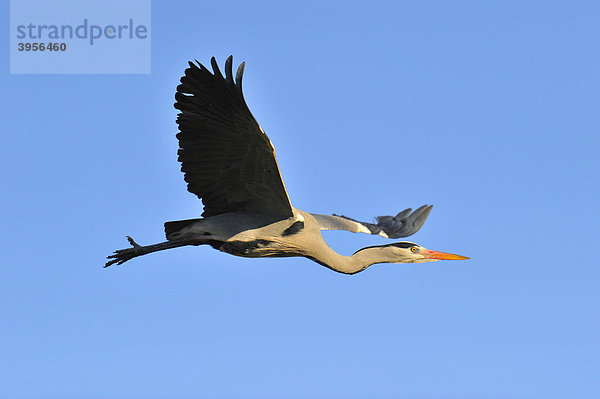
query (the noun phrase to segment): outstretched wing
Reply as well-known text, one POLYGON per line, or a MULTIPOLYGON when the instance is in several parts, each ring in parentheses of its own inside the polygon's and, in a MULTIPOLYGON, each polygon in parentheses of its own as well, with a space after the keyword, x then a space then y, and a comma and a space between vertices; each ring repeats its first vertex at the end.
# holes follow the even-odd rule
POLYGON ((273 146, 267 136, 258 124, 247 106, 242 93, 242 79, 244 63, 239 66, 234 80, 232 72, 232 55, 225 62, 225 78, 221 73, 214 57, 210 60, 214 74, 199 63, 191 63, 177 88, 175 108, 181 111, 177 116, 179 148, 178 153, 188 190, 203 200, 205 217, 235 211, 244 211, 268 214, 281 220, 293 216, 292 209, 277 163, 273 146))
POLYGON ((321 230, 345 230, 356 233, 361 232, 371 234, 380 235, 387 238, 396 238, 409 236, 417 232, 424 224, 433 206, 434 205, 424 205, 411 213, 412 209, 407 209, 399 213, 395 216, 376 216, 377 224, 362 222, 344 216, 336 215, 328 215, 312 214, 318 222, 321 230))

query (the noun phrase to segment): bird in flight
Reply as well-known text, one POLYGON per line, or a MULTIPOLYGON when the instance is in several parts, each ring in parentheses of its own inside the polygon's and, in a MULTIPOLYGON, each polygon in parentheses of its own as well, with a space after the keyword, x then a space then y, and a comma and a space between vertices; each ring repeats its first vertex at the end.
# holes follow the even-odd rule
POLYGON ((205 206, 201 218, 165 222, 164 227, 167 241, 142 247, 127 235, 131 248, 114 251, 105 265, 121 264, 133 258, 153 252, 182 246, 207 244, 220 251, 243 257, 284 257, 303 256, 340 273, 355 274, 376 263, 420 263, 441 260, 470 259, 464 256, 429 250, 412 242, 399 242, 362 248, 350 256, 340 255, 328 246, 321 235, 321 230, 341 230, 378 235, 388 238, 408 237, 421 229, 433 206, 423 205, 414 211, 407 209, 394 216, 378 216, 375 223, 361 222, 344 216, 315 214, 302 211, 292 206, 279 170, 273 145, 249 110, 242 93, 242 77, 245 63, 240 64, 234 79, 232 71, 232 55, 225 62, 225 77, 221 72, 214 56, 211 60, 213 73, 198 62, 189 64, 175 95, 179 132, 176 136, 179 142, 178 158, 189 191, 199 197, 205 206))

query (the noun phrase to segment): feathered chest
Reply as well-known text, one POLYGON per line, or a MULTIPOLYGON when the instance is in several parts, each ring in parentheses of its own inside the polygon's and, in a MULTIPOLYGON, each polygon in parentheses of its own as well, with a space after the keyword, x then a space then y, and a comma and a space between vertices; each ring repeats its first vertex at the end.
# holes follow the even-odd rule
POLYGON ((277 233, 258 230, 253 232, 252 236, 239 236, 216 245, 215 248, 219 250, 233 255, 247 257, 281 257, 300 256, 305 253, 295 242, 300 235, 304 228, 304 221, 296 221, 283 230, 278 230, 277 233))
POLYGON ((246 257, 286 257, 297 256, 301 254, 296 250, 285 246, 280 242, 263 239, 256 239, 258 240, 246 241, 226 241, 214 246, 218 250, 237 256, 246 257))

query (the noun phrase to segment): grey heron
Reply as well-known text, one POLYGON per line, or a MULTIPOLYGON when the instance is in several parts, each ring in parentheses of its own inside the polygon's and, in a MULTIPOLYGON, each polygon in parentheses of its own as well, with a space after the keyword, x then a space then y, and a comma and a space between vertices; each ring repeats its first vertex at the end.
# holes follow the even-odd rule
POLYGON ((176 136, 179 141, 178 159, 189 191, 202 199, 204 210, 200 218, 165 222, 164 227, 167 241, 142 247, 127 235, 131 248, 114 251, 105 265, 121 264, 133 258, 153 252, 188 245, 209 245, 220 251, 243 257, 282 257, 303 256, 340 273, 349 274, 357 273, 376 263, 419 263, 447 259, 469 259, 463 256, 430 250, 411 242, 399 242, 362 248, 350 256, 340 255, 328 246, 321 235, 321 230, 343 230, 378 235, 388 238, 408 237, 421 229, 433 206, 423 205, 414 211, 407 209, 394 216, 378 216, 375 223, 361 222, 344 216, 315 214, 302 211, 292 206, 279 170, 273 145, 249 110, 242 93, 242 77, 245 63, 240 63, 234 80, 231 55, 225 62, 225 77, 221 72, 214 56, 211 60, 213 73, 197 61, 189 64, 175 94, 179 132, 176 136))

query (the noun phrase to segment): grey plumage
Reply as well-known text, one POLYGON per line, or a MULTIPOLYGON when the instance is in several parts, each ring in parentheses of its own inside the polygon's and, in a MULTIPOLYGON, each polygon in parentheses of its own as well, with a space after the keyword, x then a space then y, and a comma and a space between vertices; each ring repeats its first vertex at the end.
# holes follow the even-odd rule
POLYGON ((342 215, 327 215, 313 214, 321 226, 321 230, 345 230, 353 232, 363 232, 382 236, 388 238, 395 238, 406 237, 415 234, 423 225, 432 209, 433 205, 423 205, 411 214, 412 209, 408 208, 394 216, 376 216, 377 224, 359 221, 342 215))
POLYGON ((336 253, 323 240, 319 230, 337 229, 380 235, 391 238, 404 237, 414 234, 421 228, 432 209, 432 205, 425 205, 412 212, 409 208, 393 216, 378 216, 375 223, 360 222, 345 216, 311 214, 292 207, 276 161, 274 147, 249 110, 242 93, 243 63, 238 67, 234 81, 231 55, 225 62, 225 77, 221 72, 214 57, 211 59, 212 73, 198 62, 189 64, 175 94, 179 132, 176 136, 179 141, 178 159, 190 192, 198 196, 204 204, 202 218, 166 222, 164 226, 167 242, 142 247, 129 237, 131 248, 114 251, 105 266, 123 263, 135 257, 157 251, 188 245, 209 245, 220 251, 243 257, 276 257, 303 256, 341 273, 354 274, 375 263, 417 263, 443 259, 465 259, 461 256, 426 250, 414 243, 400 243, 362 248, 349 258, 336 253))

